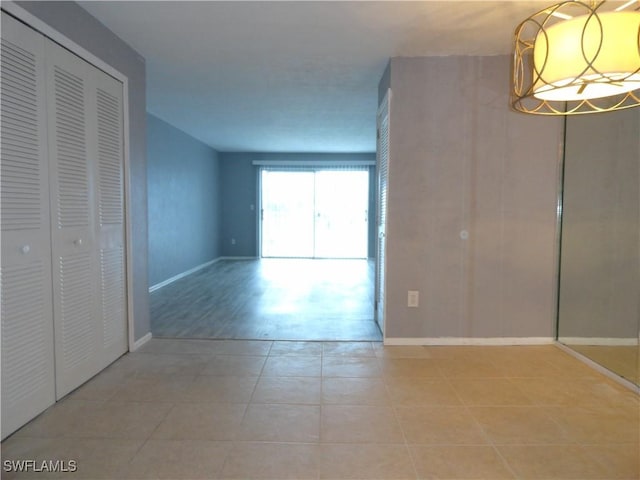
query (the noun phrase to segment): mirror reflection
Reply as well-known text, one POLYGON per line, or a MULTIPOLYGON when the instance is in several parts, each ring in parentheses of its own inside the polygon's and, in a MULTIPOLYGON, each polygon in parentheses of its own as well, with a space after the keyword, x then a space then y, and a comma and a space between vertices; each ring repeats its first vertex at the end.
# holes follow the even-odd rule
POLYGON ((576 351, 635 384, 640 384, 640 354, 639 350, 640 320, 640 107, 611 113, 573 116, 566 118, 566 128, 562 212, 558 325, 558 340, 576 351))

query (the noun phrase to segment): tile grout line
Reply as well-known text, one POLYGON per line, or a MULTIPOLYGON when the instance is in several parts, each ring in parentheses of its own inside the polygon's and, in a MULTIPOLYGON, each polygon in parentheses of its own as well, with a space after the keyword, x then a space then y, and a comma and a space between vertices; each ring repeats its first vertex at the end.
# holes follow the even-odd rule
POLYGON ((412 449, 408 441, 405 431, 403 427, 397 410, 397 406, 393 400, 389 386, 384 379, 382 362, 381 358, 376 357, 376 358, 385 390, 388 398, 391 403, 391 408, 397 425, 401 432, 405 448, 410 459, 414 475, 416 480, 420 479, 417 468, 416 463, 412 449))
POLYGON ((318 442, 316 464, 316 479, 319 480, 322 478, 323 441, 322 423, 324 407, 323 397, 324 385, 324 374, 325 342, 321 342, 320 359, 320 391, 318 423, 318 442))
MULTIPOLYGON (((569 446, 578 448, 583 453, 588 454, 586 446, 604 446, 596 442, 592 444, 587 441, 579 435, 571 435, 570 429, 564 428, 560 422, 561 417, 555 417, 546 411, 550 407, 547 405, 535 403, 531 405, 519 405, 514 404, 502 405, 495 405, 495 403, 500 403, 499 399, 493 401, 488 405, 475 405, 473 400, 466 402, 464 401, 460 392, 465 392, 456 388, 458 378, 459 379, 465 380, 468 377, 459 377, 446 375, 440 371, 441 367, 438 366, 438 371, 440 375, 438 379, 443 380, 445 384, 449 386, 465 411, 473 418, 474 422, 482 432, 482 436, 487 440, 487 444, 477 445, 486 447, 491 446, 498 457, 502 462, 505 468, 516 478, 523 478, 517 476, 515 471, 499 449, 505 446, 513 446, 527 448, 538 447, 569 446), (488 433, 477 418, 472 412, 473 407, 491 407, 497 409, 520 408, 522 409, 531 408, 544 413, 545 418, 551 419, 550 424, 560 428, 566 435, 567 441, 572 443, 565 442, 552 444, 544 441, 540 443, 531 444, 522 442, 528 440, 522 436, 519 443, 497 443, 490 438, 488 433)), ((382 369, 383 359, 375 355, 376 360, 376 364, 379 370, 381 383, 388 397, 396 423, 400 429, 402 435, 403 443, 394 445, 404 445, 412 463, 413 471, 418 479, 417 465, 416 461, 419 457, 414 456, 410 447, 422 444, 410 444, 407 438, 407 435, 399 419, 399 410, 403 405, 394 401, 391 392, 393 384, 386 381, 394 376, 386 377, 382 374, 382 369)), ((324 389, 324 376, 325 372, 324 363, 324 358, 335 358, 325 355, 323 348, 320 358, 320 400, 319 404, 320 410, 320 414, 319 437, 317 442, 299 441, 288 442, 276 441, 252 441, 250 439, 243 442, 273 444, 310 445, 316 445, 318 449, 317 451, 316 464, 317 468, 315 478, 321 478, 321 456, 320 456, 322 445, 321 431, 322 425, 322 409, 324 405, 322 400, 324 389)), ((152 430, 146 437, 139 440, 140 444, 129 460, 129 465, 137 458, 141 450, 154 441, 152 438, 155 433, 176 408, 179 402, 172 402, 152 401, 152 403, 160 403, 171 404, 163 418, 159 419, 159 421, 152 430)), ((267 361, 273 350, 275 343, 272 342, 266 355, 262 355, 251 354, 255 356, 266 357, 258 375, 242 373, 234 376, 249 377, 256 377, 256 381, 251 392, 248 403, 244 407, 242 419, 246 417, 248 407, 251 405, 256 392, 257 386, 261 378, 268 378, 263 376, 267 361)), ((87 400, 77 399, 78 401, 90 404, 95 403, 99 406, 103 406, 111 402, 113 398, 117 403, 133 403, 142 405, 150 402, 132 401, 117 401, 117 393, 122 390, 118 390, 116 393, 112 392, 108 395, 103 400, 94 402, 87 400)), ((236 438, 223 442, 228 444, 229 448, 224 453, 225 457, 221 464, 219 475, 221 476, 224 468, 228 463, 231 454, 237 446, 241 445, 243 441, 236 438)), ((90 436, 92 437, 63 437, 77 440, 81 440, 87 438, 98 440, 117 440, 117 437, 90 436)), ((154 365, 146 365, 150 362, 144 362, 144 364, 133 370, 137 374, 143 374, 148 373, 147 368, 154 368, 154 365)), ((508 385, 515 386, 512 379, 522 378, 526 379, 531 378, 526 376, 522 377, 513 377, 506 375, 495 378, 500 378, 506 381, 508 385)), ((193 356, 193 353, 183 352, 178 353, 167 353, 177 357, 187 359, 193 356)), ((605 457, 593 460, 595 464, 606 468, 605 457)), ((225 355, 234 356, 240 358, 246 353, 228 352, 220 355, 225 355)), ((574 378, 573 383, 564 378, 558 380, 569 382, 569 385, 578 385, 580 378, 574 378)), ((329 442, 332 443, 349 445, 354 442, 329 442)), ((116 383, 121 387, 123 383, 127 379, 123 378, 116 383)), ((445 444, 427 444, 423 446, 445 446, 445 444)), ((499 360, 495 359, 488 361, 495 366, 499 360)), ((473 377, 477 380, 485 380, 490 377, 473 377)), ((426 377, 414 377, 414 380, 426 380, 426 377)), ((207 356, 208 360, 216 357, 213 353, 207 356)), ((598 400, 597 406, 604 407, 604 403, 598 400)), ((157 440, 164 441, 170 442, 174 440, 169 438, 157 440)), ((356 378, 363 379, 366 377, 335 377, 338 378, 356 378)), ((606 418, 610 411, 601 412, 606 418)), ((160 365, 165 370, 172 366, 160 365)), ((636 443, 630 442, 625 442, 625 444, 636 445, 636 443)), ((454 443, 450 446, 463 446, 460 444, 454 443)), ((27 437, 25 438, 45 438, 47 437, 27 437)), ((620 396, 620 392, 616 392, 617 398, 620 396)), ((532 397, 524 392, 526 397, 532 397)), ((550 378, 548 377, 534 377, 537 378, 550 378)), ((559 405, 564 408, 570 407, 559 405)), ((233 437, 237 437, 236 433, 233 437)), ((380 443, 374 443, 380 445, 380 443)))
MULTIPOLYGON (((462 406, 472 418, 474 422, 480 430, 487 443, 501 460, 504 466, 513 476, 514 480, 521 480, 513 468, 502 454, 496 445, 483 427, 472 412, 469 405, 464 400, 456 388, 451 377, 447 375, 443 371, 443 376, 456 395, 462 406)), ((494 367, 493 362, 490 362, 494 367)))

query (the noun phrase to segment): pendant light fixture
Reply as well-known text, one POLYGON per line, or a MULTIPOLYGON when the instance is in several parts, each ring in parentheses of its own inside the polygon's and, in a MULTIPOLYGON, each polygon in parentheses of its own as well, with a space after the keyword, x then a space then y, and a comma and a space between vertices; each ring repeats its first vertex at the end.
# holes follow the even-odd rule
POLYGON ((512 80, 511 103, 514 109, 527 113, 553 115, 564 115, 603 112, 640 106, 640 0, 633 0, 626 3, 600 2, 585 3, 581 1, 569 0, 549 7, 529 17, 516 28, 512 80))

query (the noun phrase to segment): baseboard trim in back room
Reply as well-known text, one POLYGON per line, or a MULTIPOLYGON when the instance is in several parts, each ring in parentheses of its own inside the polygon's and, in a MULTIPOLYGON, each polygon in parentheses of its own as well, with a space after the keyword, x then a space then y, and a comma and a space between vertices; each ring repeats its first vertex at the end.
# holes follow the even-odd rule
POLYGON ((388 337, 384 339, 384 345, 395 346, 462 346, 466 345, 473 346, 495 346, 518 345, 543 345, 554 344, 555 340, 553 337, 494 337, 486 338, 464 337, 431 337, 409 338, 390 338, 388 337))
POLYGON ((149 287, 149 293, 150 293, 178 280, 198 271, 211 265, 223 259, 227 259, 224 257, 219 257, 215 259, 208 262, 206 262, 186 271, 183 272, 161 282, 149 287))
POLYGON ((152 334, 153 333, 149 332, 134 342, 133 347, 130 351, 136 351, 152 339, 152 334))

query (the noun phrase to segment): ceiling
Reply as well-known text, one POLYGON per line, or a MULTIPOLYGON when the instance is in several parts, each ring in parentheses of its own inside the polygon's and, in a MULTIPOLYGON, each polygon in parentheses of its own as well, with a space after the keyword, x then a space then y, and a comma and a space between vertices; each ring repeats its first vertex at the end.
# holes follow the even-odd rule
POLYGON ((371 2, 313 1, 278 2, 216 1, 126 1, 80 2, 79 4, 130 45, 147 60, 147 108, 149 112, 220 151, 297 152, 375 152, 375 121, 378 83, 391 56, 493 55, 510 53, 513 30, 518 23, 548 3, 512 1, 495 2, 483 1, 375 1, 371 2))

